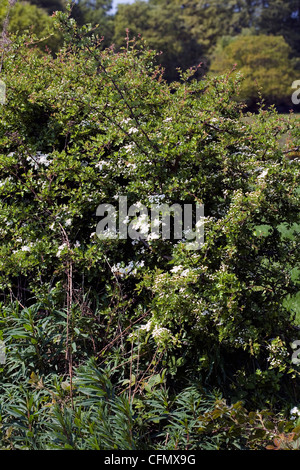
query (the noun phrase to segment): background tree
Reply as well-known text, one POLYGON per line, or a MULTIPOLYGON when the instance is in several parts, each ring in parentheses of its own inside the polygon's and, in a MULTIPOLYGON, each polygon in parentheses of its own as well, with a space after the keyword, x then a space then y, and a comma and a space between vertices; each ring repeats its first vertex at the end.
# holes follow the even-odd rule
POLYGON ((66 5, 66 1, 64 0, 28 0, 29 3, 45 10, 50 15, 51 15, 56 11, 62 11, 65 9, 66 5))
POLYGON ((93 27, 98 26, 97 31, 103 38, 103 42, 101 47, 110 46, 112 42, 114 23, 114 19, 110 12, 112 8, 112 0, 79 0, 73 5, 72 12, 72 17, 74 17, 79 25, 83 25, 88 23, 92 25, 93 27))
POLYGON ((229 72, 236 64, 236 71, 243 74, 244 80, 240 91, 239 98, 247 103, 249 107, 255 106, 259 98, 260 91, 265 100, 269 105, 275 103, 279 106, 292 107, 291 98, 291 84, 297 77, 297 73, 290 58, 291 48, 282 37, 262 35, 254 36, 248 35, 233 38, 227 37, 220 41, 216 49, 211 63, 210 72, 217 74, 229 72))
POLYGON ((151 1, 147 2, 138 0, 133 4, 120 4, 114 21, 115 25, 114 43, 119 47, 125 44, 126 30, 128 28, 130 37, 141 35, 149 47, 161 52, 159 59, 159 63, 165 68, 165 77, 168 81, 177 80, 179 76, 176 70, 178 67, 185 69, 190 66, 196 66, 205 59, 201 48, 186 26, 183 19, 181 8, 173 2, 166 1, 162 2, 151 1))
MULTIPOLYGON (((210 2, 203 0, 193 1, 195 0, 175 0, 176 7, 180 8, 182 17, 187 31, 197 40, 205 54, 209 56, 219 37, 223 35, 227 35, 234 36, 241 33, 242 29, 249 27, 250 17, 249 12, 245 4, 238 3, 234 0, 226 2, 217 0, 210 2)), ((165 0, 154 0, 159 3, 163 3, 165 0)))
MULTIPOLYGON (((234 38, 240 35, 250 35, 254 36, 266 35, 282 37, 291 48, 289 54, 293 61, 292 68, 298 69, 300 65, 299 46, 300 42, 299 13, 299 0, 274 0, 267 2, 260 0, 215 0, 208 2, 204 0, 151 0, 145 1, 137 0, 132 4, 119 4, 117 15, 111 15, 112 0, 79 0, 73 3, 72 15, 80 25, 91 23, 103 37, 102 47, 106 47, 114 43, 119 48, 126 45, 127 28, 130 37, 142 35, 150 47, 162 53, 155 60, 165 68, 165 78, 170 82, 179 78, 178 68, 184 69, 202 64, 195 77, 199 80, 209 69, 211 61, 219 54, 221 37, 234 38)), ((42 12, 46 12, 50 15, 56 10, 65 10, 65 0, 29 0, 30 5, 19 1, 13 13, 11 31, 22 31, 32 25, 39 37, 47 35, 48 22, 42 12)), ((277 80, 278 90, 271 93, 276 104, 282 106, 282 85, 277 80)), ((52 49, 57 49, 58 39, 52 37, 48 42, 52 49)), ((3 19, 7 1, 1 4, 3 19)), ((286 101, 285 111, 289 108, 286 101)), ((264 36, 260 39, 264 43, 264 36)))
POLYGON ((262 1, 259 8, 259 15, 256 16, 255 20, 255 24, 259 32, 263 34, 282 36, 291 47, 293 55, 300 58, 300 4, 299 0, 271 0, 273 1, 266 2, 262 1))
MULTIPOLYGON (((44 49, 47 45, 51 50, 56 51, 60 44, 61 38, 58 32, 54 33, 52 21, 47 11, 37 6, 26 1, 16 2, 10 12, 9 19, 8 32, 22 34, 26 31, 30 30, 40 39, 45 38, 45 40, 38 43, 39 48, 44 49)), ((3 22, 6 16, 8 7, 8 0, 2 5, 0 12, 0 27, 3 27, 3 22)))

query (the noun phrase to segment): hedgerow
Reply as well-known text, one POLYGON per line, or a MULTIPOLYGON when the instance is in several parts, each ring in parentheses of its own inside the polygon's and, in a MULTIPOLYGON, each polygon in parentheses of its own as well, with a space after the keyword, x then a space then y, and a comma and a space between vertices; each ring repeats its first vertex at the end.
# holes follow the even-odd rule
POLYGON ((284 300, 298 291, 298 280, 293 273, 299 262, 299 233, 293 229, 299 221, 299 160, 288 158, 290 150, 299 144, 297 122, 279 117, 274 108, 264 109, 263 102, 255 120, 244 119, 243 106, 231 98, 238 92, 240 80, 227 75, 195 81, 193 69, 181 73, 181 81, 168 84, 156 63, 156 53, 128 36, 126 47, 117 53, 113 47, 102 50, 101 41, 87 25, 80 29, 67 13, 58 12, 52 20, 64 38, 64 45, 58 53, 42 52, 33 36, 17 36, 4 47, 2 78, 7 88, 6 104, 0 107, 0 196, 1 200, 0 229, 1 338, 6 346, 6 361, 1 370, 1 446, 5 448, 132 449, 151 448, 172 449, 260 447, 282 433, 282 442, 298 436, 286 414, 299 403, 297 366, 291 362, 292 344, 300 335, 284 300), (204 205, 204 241, 198 249, 187 250, 187 239, 102 239, 97 236, 97 208, 102 204, 116 204, 119 196, 127 196, 128 205, 138 203, 148 206, 154 202, 204 205), (286 149, 279 145, 280 137, 289 133, 291 142, 286 149), (281 227, 291 228, 293 237, 285 237, 281 227))

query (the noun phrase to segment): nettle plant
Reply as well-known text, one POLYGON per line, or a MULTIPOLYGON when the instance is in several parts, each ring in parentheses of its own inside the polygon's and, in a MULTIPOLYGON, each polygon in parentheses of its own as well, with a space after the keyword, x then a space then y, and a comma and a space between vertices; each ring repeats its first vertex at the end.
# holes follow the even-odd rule
POLYGON ((41 52, 36 39, 28 36, 16 37, 6 46, 1 78, 6 84, 6 104, 0 107, 0 187, 1 209, 0 284, 3 305, 16 301, 24 309, 39 301, 44 306, 40 315, 51 316, 51 308, 65 309, 67 326, 64 340, 75 365, 85 356, 108 352, 109 346, 121 344, 124 353, 136 352, 129 366, 135 370, 135 386, 148 368, 150 361, 177 377, 198 375, 208 384, 231 385, 231 394, 277 392, 286 374, 291 371, 290 342, 296 339, 291 315, 282 304, 285 297, 296 292, 297 284, 291 273, 298 261, 299 234, 290 239, 281 235, 280 226, 292 227, 299 219, 299 166, 279 144, 280 136, 289 133, 293 146, 297 147, 297 129, 293 119, 282 120, 273 109, 262 109, 248 121, 243 115, 243 107, 231 98, 238 93, 240 79, 228 75, 196 81, 193 69, 181 73, 181 81, 168 84, 156 62, 156 53, 146 48, 143 43, 127 38, 127 47, 117 52, 111 47, 101 51, 101 41, 87 25, 80 29, 67 13, 58 12, 52 20, 65 36, 64 46, 54 57, 49 51, 41 52), (199 250, 186 250, 186 240, 100 240, 96 233, 98 205, 113 204, 119 195, 127 196, 129 205, 138 202, 149 206, 154 197, 168 204, 204 204, 205 239, 199 250), (274 340, 280 347, 274 361, 274 340))

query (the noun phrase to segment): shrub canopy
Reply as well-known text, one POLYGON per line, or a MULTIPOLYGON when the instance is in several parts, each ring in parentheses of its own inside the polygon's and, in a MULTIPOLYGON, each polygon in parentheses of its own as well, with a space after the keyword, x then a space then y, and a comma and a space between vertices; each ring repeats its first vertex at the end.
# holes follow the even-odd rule
POLYGON ((3 336, 7 343, 9 366, 3 374, 19 380, 18 364, 37 374, 55 374, 64 370, 67 358, 70 371, 92 357, 106 361, 113 346, 118 347, 120 363, 135 350, 130 366, 136 377, 129 385, 141 383, 150 367, 165 370, 166 377, 178 386, 189 378, 209 387, 218 386, 233 399, 242 397, 257 404, 277 400, 288 387, 287 377, 296 381, 290 358, 290 342, 296 339, 291 316, 282 303, 286 296, 297 291, 297 283, 292 271, 299 262, 299 233, 292 238, 281 235, 282 224, 291 229, 299 219, 299 165, 279 143, 280 136, 288 132, 296 147, 299 139, 294 121, 280 118, 274 110, 261 108, 257 116, 246 119, 242 112, 242 106, 232 99, 239 87, 239 79, 227 75, 195 81, 192 69, 181 74, 181 81, 168 84, 154 62, 156 53, 129 39, 126 47, 117 54, 112 47, 101 51, 101 41, 85 26, 79 29, 74 21, 60 11, 55 18, 56 26, 64 31, 65 45, 55 57, 35 47, 35 39, 17 38, 6 47, 2 75, 7 87, 6 105, 0 107, 0 169, 1 227, 0 272, 3 336), (128 205, 139 202, 149 207, 154 200, 170 204, 204 204, 205 243, 197 250, 186 250, 186 240, 149 239, 145 241, 126 239, 100 240, 95 233, 99 219, 95 213, 100 204, 116 202, 119 195, 128 196, 128 205), (18 309, 11 311, 14 300, 18 309))

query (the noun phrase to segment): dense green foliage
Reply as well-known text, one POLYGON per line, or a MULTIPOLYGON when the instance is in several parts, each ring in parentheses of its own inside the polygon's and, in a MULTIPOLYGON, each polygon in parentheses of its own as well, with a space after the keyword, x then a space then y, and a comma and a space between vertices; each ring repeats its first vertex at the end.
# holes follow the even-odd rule
POLYGON ((299 367, 291 361, 292 343, 300 337, 293 316, 285 301, 298 292, 299 242, 299 128, 297 119, 280 117, 274 109, 262 105, 256 117, 243 115, 243 106, 234 99, 241 87, 240 78, 226 73, 196 81, 194 68, 182 73, 179 81, 168 83, 156 63, 157 53, 129 37, 124 49, 104 48, 102 39, 87 26, 79 27, 69 13, 58 12, 51 21, 65 42, 56 54, 36 48, 37 37, 10 36, 10 42, 2 42, 3 64, 1 79, 7 84, 7 103, 0 107, 0 187, 1 209, 0 284, 1 288, 0 333, 6 347, 6 361, 0 371, 0 447, 4 449, 258 449, 268 445, 299 448, 299 429, 289 412, 299 413, 299 367), (99 239, 95 232, 100 218, 95 214, 100 203, 117 203, 117 195, 127 195, 129 205, 140 201, 148 207, 154 199, 168 203, 204 204, 205 240, 198 250, 186 250, 186 240, 150 239, 146 240, 99 239), (285 135, 286 146, 279 141, 285 135))

